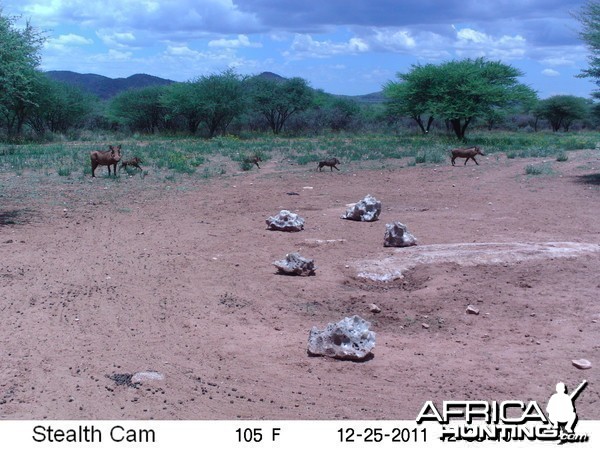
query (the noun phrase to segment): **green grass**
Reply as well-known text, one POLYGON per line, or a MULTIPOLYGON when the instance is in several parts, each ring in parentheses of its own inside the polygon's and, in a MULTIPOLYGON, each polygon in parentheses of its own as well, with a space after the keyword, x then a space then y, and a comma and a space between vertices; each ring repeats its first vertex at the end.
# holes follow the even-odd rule
MULTIPOLYGON (((349 135, 345 134, 331 134, 315 137, 288 138, 270 135, 255 135, 242 139, 231 136, 219 137, 209 140, 191 138, 143 136, 126 139, 97 135, 95 141, 90 135, 84 140, 73 142, 55 142, 47 144, 0 144, 0 172, 19 174, 31 172, 44 174, 57 173, 65 178, 76 172, 83 177, 91 176, 89 151, 107 148, 107 143, 123 145, 123 158, 138 156, 144 161, 144 169, 164 177, 171 175, 207 178, 224 174, 224 166, 211 166, 211 161, 232 161, 240 164, 241 169, 248 169, 241 164, 247 156, 259 155, 264 162, 276 156, 291 160, 302 166, 309 165, 327 157, 336 157, 344 163, 368 161, 385 164, 385 160, 406 158, 409 166, 415 164, 449 164, 448 149, 461 146, 479 145, 487 155, 504 153, 509 159, 544 157, 565 161, 570 151, 582 149, 594 149, 598 141, 598 134, 593 132, 561 133, 492 132, 471 130, 465 142, 458 142, 451 134, 436 132, 426 135, 414 133, 349 135)), ((107 172, 101 166, 98 173, 107 172)))
POLYGON ((527 175, 531 175, 535 176, 540 175, 551 175, 555 173, 552 167, 549 163, 544 163, 540 164, 528 164, 525 168, 525 172, 527 175))

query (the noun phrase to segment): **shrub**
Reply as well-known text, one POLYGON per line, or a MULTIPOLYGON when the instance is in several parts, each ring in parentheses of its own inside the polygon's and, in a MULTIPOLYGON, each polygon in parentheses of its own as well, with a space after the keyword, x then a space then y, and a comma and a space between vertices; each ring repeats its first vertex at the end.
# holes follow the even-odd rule
POLYGON ((567 156, 566 152, 561 152, 557 155, 556 160, 556 161, 561 162, 567 161, 568 159, 568 154, 567 156))

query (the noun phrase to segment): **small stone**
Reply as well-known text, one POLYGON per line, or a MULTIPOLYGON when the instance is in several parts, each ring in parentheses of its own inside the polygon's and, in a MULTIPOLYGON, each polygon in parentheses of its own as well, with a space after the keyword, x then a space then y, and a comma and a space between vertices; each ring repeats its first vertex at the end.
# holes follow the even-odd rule
POLYGON ((369 310, 373 313, 380 313, 382 309, 375 304, 371 304, 369 307, 369 310))
POLYGON ((131 382, 134 383, 141 383, 145 381, 161 381, 165 378, 163 374, 155 371, 141 371, 143 372, 138 372, 132 375, 131 382))
POLYGON ((422 323, 422 327, 425 329, 429 329, 430 327, 430 325, 426 323, 422 323))
POLYGON ((478 309, 472 305, 468 305, 467 309, 466 310, 467 314, 470 314, 479 315, 479 309, 478 309))
POLYGON ((591 362, 585 359, 579 359, 577 360, 572 360, 572 364, 576 367, 583 370, 591 368, 592 366, 591 362))

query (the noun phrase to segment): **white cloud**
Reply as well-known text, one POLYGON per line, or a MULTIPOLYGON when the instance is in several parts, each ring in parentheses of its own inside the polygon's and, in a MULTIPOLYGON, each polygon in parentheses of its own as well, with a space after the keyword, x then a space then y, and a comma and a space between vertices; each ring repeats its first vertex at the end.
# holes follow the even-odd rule
POLYGON ((136 42, 136 38, 133 32, 116 32, 111 30, 105 29, 97 31, 96 35, 100 38, 105 45, 109 47, 117 47, 122 48, 129 47, 136 42))
POLYGON ((375 46, 390 51, 397 51, 410 50, 416 48, 416 41, 409 31, 405 30, 396 30, 385 28, 383 29, 376 29, 374 34, 371 39, 375 46))
POLYGON ((212 40, 207 43, 209 47, 231 48, 250 47, 256 47, 254 48, 262 47, 262 44, 258 43, 252 43, 246 35, 238 35, 237 39, 222 39, 212 40))
POLYGON ((49 50, 64 51, 76 46, 84 46, 93 44, 92 40, 79 35, 73 34, 65 34, 57 37, 48 39, 45 44, 45 48, 49 50))
POLYGON ((181 58, 199 59, 203 57, 203 53, 191 49, 187 46, 174 46, 170 45, 172 46, 168 46, 165 52, 166 55, 174 57, 181 58))
POLYGON ((470 28, 464 28, 457 31, 454 45, 457 55, 461 57, 482 57, 506 59, 515 59, 524 57, 526 53, 527 45, 526 39, 520 35, 511 36, 507 35, 496 37, 487 34, 470 28))
POLYGON ((541 73, 546 76, 553 77, 555 77, 560 76, 560 72, 557 71, 553 69, 544 69, 541 73))
POLYGON ((284 53, 285 56, 294 57, 305 57, 324 58, 336 55, 342 55, 362 53, 369 51, 369 45, 363 39, 354 37, 345 42, 336 43, 328 40, 324 41, 317 41, 307 34, 296 34, 292 43, 290 51, 284 53))

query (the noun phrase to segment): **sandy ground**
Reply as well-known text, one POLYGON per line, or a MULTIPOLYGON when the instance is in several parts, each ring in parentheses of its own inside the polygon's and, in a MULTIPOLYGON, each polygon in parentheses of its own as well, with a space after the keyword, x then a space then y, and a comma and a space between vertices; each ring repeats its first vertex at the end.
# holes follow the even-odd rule
POLYGON ((169 184, 150 168, 146 178, 121 176, 118 182, 105 177, 69 180, 55 175, 0 173, 0 419, 414 419, 426 400, 536 400, 545 406, 559 380, 573 390, 584 378, 590 383, 575 402, 580 419, 600 419, 600 274, 600 154, 593 150, 571 153, 568 162, 554 163, 555 175, 526 177, 524 167, 542 160, 480 157, 480 164, 399 167, 407 162, 388 162, 378 169, 342 164, 340 172, 317 172, 313 166, 291 166, 280 159, 270 160, 259 170, 203 180, 182 179, 169 184), (371 358, 362 363, 307 356, 308 331, 356 314, 369 321, 378 339, 371 358), (361 199, 371 193, 384 204, 380 220, 370 224, 339 219, 348 204, 361 199), (272 263, 294 250, 316 261, 315 277, 278 276, 272 263), (420 242, 417 247, 402 249, 382 247, 386 222, 403 221, 420 242), (306 218, 305 230, 294 234, 266 230, 265 219, 285 208, 306 218), (375 282, 356 274, 384 260, 402 267, 402 278, 387 282, 375 282), (140 371, 158 371, 165 379, 130 385, 130 375, 140 371), (587 358, 594 366, 584 371, 572 366, 572 359, 587 358), (481 311, 478 315, 465 313, 469 304, 481 311), (423 257, 433 251, 446 256, 423 257), (382 312, 369 311, 374 302, 382 312))

